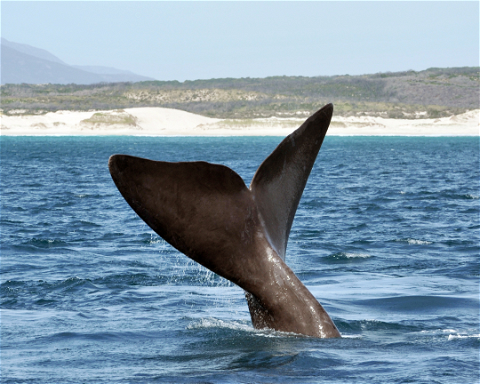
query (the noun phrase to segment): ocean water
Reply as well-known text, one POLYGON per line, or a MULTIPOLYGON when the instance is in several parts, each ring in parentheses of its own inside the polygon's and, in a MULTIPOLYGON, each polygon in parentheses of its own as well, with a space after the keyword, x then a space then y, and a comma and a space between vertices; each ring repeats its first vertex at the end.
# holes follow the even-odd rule
POLYGON ((242 290, 193 262, 163 241, 130 209, 110 179, 107 164, 110 154, 121 153, 168 161, 202 160, 229 165, 249 183, 260 162, 275 148, 282 138, 241 137, 221 138, 79 137, 1 137, 1 383, 479 383, 479 279, 480 265, 479 138, 326 137, 295 217, 285 260, 331 315, 344 338, 320 339, 253 329, 242 290))

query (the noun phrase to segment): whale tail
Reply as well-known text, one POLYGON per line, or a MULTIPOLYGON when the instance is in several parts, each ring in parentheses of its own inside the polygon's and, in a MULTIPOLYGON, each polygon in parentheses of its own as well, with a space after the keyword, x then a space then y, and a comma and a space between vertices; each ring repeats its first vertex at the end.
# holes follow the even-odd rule
POLYGON ((270 156, 260 165, 248 189, 240 176, 228 167, 204 162, 180 162, 176 163, 156 161, 125 155, 112 155, 109 160, 109 169, 116 186, 130 206, 153 230, 173 246, 195 261, 243 288, 246 293, 253 324, 257 328, 267 328, 319 337, 336 337, 340 335, 328 314, 284 262, 288 238, 295 213, 309 175, 329 126, 334 107, 330 103, 308 118, 302 126, 282 141, 270 156))

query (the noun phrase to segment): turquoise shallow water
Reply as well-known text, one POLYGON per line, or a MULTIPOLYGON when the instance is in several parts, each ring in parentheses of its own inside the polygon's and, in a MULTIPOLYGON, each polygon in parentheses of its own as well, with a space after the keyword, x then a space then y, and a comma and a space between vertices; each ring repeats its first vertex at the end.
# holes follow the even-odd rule
POLYGON ((153 382, 264 383, 479 383, 479 278, 480 267, 479 138, 402 138, 388 137, 326 138, 299 206, 290 237, 286 261, 327 310, 345 338, 322 340, 253 329, 242 290, 189 260, 158 237, 131 210, 115 188, 106 166, 110 154, 123 153, 166 161, 204 160, 229 166, 242 176, 248 185, 257 167, 282 139, 279 138, 1 137, 1 383, 149 383, 153 382))

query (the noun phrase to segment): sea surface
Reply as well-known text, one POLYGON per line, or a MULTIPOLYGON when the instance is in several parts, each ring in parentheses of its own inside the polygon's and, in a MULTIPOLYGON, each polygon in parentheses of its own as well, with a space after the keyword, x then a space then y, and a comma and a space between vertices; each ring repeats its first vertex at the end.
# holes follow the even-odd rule
POLYGON ((479 286, 480 265, 479 138, 365 137, 326 137, 297 212, 288 245, 286 261, 332 317, 344 338, 321 339, 253 329, 242 289, 189 260, 156 235, 128 206, 112 182, 107 166, 109 155, 121 153, 168 161, 202 160, 227 165, 242 176, 247 185, 260 164, 282 139, 277 137, 183 138, 121 137, 1 137, 1 383, 470 383, 479 383, 479 286))

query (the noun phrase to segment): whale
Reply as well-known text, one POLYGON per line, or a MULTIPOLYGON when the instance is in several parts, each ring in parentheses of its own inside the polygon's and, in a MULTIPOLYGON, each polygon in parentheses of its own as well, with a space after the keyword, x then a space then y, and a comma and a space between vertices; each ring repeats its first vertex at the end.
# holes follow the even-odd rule
POLYGON ((285 138, 261 164, 254 175, 249 188, 238 174, 226 166, 202 161, 184 162, 155 161, 143 158, 120 154, 111 155, 108 163, 110 174, 118 190, 129 205, 148 226, 172 246, 196 262, 237 285, 244 290, 254 329, 267 329, 320 338, 342 337, 328 313, 288 266, 285 260, 288 239, 296 211, 313 166, 330 124, 333 112, 333 104, 328 104, 313 114, 296 130, 285 138))

